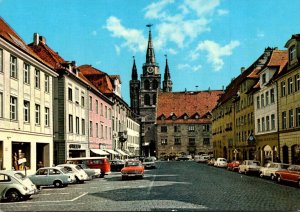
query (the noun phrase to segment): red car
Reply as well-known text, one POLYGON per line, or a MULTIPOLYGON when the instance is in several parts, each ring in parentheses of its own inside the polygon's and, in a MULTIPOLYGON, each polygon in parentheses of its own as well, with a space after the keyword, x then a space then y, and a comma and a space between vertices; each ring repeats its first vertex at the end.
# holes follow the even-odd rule
POLYGON ((122 179, 123 180, 130 177, 136 177, 143 178, 144 176, 144 167, 141 162, 142 161, 136 160, 129 160, 125 162, 124 168, 121 169, 122 179))
POLYGON ((280 182, 285 181, 296 183, 300 189, 300 165, 290 165, 287 170, 280 170, 275 172, 278 183, 282 183, 280 182))
POLYGON ((236 160, 237 161, 233 161, 227 164, 227 169, 233 171, 238 171, 240 163, 240 161, 236 160))

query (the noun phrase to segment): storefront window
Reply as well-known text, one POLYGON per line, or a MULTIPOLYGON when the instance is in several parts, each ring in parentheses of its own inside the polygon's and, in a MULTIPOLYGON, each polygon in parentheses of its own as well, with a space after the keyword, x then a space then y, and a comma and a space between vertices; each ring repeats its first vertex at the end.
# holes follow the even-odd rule
POLYGON ((30 143, 20 142, 13 142, 12 145, 12 167, 16 170, 25 170, 25 165, 26 167, 26 169, 30 169, 30 143), (23 164, 19 164, 19 160, 25 158, 26 160, 27 161, 23 164))

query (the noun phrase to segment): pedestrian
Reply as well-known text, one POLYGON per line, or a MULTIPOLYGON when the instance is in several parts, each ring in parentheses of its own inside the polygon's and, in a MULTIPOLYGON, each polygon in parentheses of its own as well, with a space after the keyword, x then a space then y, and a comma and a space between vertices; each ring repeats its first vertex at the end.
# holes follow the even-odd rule
POLYGON ((38 170, 39 168, 43 168, 44 166, 43 162, 41 161, 39 161, 37 165, 38 170))

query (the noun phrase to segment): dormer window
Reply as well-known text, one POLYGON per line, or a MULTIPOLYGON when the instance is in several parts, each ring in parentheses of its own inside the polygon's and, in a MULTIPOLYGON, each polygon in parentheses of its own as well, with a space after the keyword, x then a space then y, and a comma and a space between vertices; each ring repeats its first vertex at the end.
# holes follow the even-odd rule
POLYGON ((184 115, 184 120, 187 120, 188 118, 188 116, 186 115, 184 115))
POLYGON ((176 120, 176 116, 174 114, 172 117, 172 120, 176 120))
POLYGON ((161 117, 161 120, 165 120, 165 116, 163 114, 161 117))
POLYGON ((195 117, 195 119, 199 119, 200 118, 198 114, 196 114, 195 117))
POLYGON ((266 82, 266 76, 265 72, 262 76, 262 84, 265 84, 266 82))
POLYGON ((289 53, 289 61, 290 63, 294 60, 296 59, 296 47, 294 44, 291 48, 290 46, 289 53))

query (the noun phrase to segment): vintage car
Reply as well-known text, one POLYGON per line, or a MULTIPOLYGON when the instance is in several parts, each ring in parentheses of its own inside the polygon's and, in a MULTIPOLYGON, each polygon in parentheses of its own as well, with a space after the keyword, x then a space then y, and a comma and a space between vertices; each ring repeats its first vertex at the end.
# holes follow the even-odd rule
POLYGON ((198 155, 194 156, 194 161, 198 163, 206 163, 211 157, 209 155, 205 154, 201 155, 198 155))
POLYGON ((148 157, 144 158, 144 159, 142 163, 143 164, 145 168, 156 168, 156 164, 154 159, 151 157, 148 157))
POLYGON ((21 199, 25 200, 29 199, 31 195, 39 193, 37 188, 28 177, 26 177, 23 173, 15 171, 1 170, 0 173, 0 200, 17 201, 21 200, 21 199))
POLYGON ((224 158, 216 158, 218 159, 214 162, 214 166, 217 167, 224 167, 222 168, 227 167, 227 160, 224 158))
POLYGON ((244 160, 239 166, 239 173, 243 173, 246 174, 250 173, 254 174, 258 174, 260 169, 261 168, 260 163, 259 161, 251 160, 244 160))
POLYGON ((216 160, 215 158, 212 158, 207 161, 207 165, 209 165, 214 166, 214 164, 216 160))
POLYGON ((59 164, 61 165, 57 165, 57 167, 63 167, 68 173, 72 173, 74 174, 76 179, 76 183, 84 183, 84 181, 89 180, 89 178, 85 171, 79 166, 75 164, 59 164))
POLYGON ((121 169, 122 179, 122 180, 126 179, 130 177, 136 177, 143 178, 144 176, 144 167, 141 162, 142 161, 136 160, 129 160, 125 162, 124 168, 121 169))
POLYGON ((117 159, 113 159, 115 160, 111 160, 110 163, 111 171, 120 172, 123 167, 124 167, 125 163, 125 161, 123 160, 117 159))
POLYGON ((291 182, 293 183, 297 183, 297 185, 300 189, 300 165, 291 165, 285 170, 280 170, 275 172, 278 184, 279 183, 281 183, 283 181, 291 182))
POLYGON ((276 175, 275 172, 280 170, 287 169, 289 166, 289 164, 277 163, 270 162, 265 165, 265 166, 260 168, 259 176, 262 177, 267 177, 273 179, 271 180, 275 180, 276 179, 276 175))
POLYGON ((46 168, 41 168, 37 170, 35 174, 33 175, 28 176, 31 181, 39 188, 41 186, 47 186, 54 185, 54 187, 58 187, 69 186, 67 185, 76 181, 75 176, 74 174, 70 173, 69 173, 62 167, 44 167, 46 168))
POLYGON ((227 164, 227 169, 233 171, 238 171, 239 169, 240 161, 236 160, 233 161, 227 164))
POLYGON ((76 164, 84 170, 90 179, 97 178, 95 177, 100 178, 101 174, 101 169, 94 169, 90 168, 85 164, 76 164))

